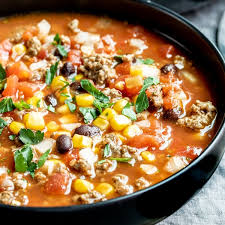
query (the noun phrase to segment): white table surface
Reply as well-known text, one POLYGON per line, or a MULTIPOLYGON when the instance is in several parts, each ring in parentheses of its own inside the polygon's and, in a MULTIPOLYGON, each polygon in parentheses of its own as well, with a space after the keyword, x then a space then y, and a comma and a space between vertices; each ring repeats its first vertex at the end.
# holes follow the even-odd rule
MULTIPOLYGON (((180 209, 172 215, 157 225, 225 225, 225 156, 222 160, 216 171, 212 177, 208 182, 196 196, 180 209)), ((214 0, 211 4, 195 12, 188 13, 183 15, 187 18, 195 25, 211 40, 215 43, 216 37, 216 31, 220 18, 222 14, 225 9, 225 0, 214 0)))

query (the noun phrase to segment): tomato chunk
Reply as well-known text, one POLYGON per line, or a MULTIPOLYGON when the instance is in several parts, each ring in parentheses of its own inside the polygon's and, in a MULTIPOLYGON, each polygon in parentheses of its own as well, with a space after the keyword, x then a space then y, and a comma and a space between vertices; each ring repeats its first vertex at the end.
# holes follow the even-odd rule
POLYGON ((136 136, 130 139, 128 143, 130 146, 138 148, 151 147, 157 147, 157 149, 160 145, 160 144, 156 137, 152 135, 144 134, 142 135, 136 136))
POLYGON ((19 80, 26 80, 31 77, 31 73, 28 68, 23 62, 20 61, 15 63, 10 67, 8 68, 6 72, 7 72, 7 76, 16 75, 18 76, 19 80))
POLYGON ((65 163, 65 164, 69 165, 69 162, 74 159, 78 159, 79 155, 79 150, 77 149, 73 149, 73 150, 68 152, 68 153, 62 155, 63 159, 63 160, 65 163))
POLYGON ((121 75, 125 75, 130 74, 130 63, 126 62, 124 62, 120 64, 115 67, 117 74, 121 75))
POLYGON ((7 80, 7 85, 6 89, 2 92, 2 94, 5 98, 7 96, 11 96, 15 97, 17 93, 18 87, 18 77, 15 75, 8 77, 7 80))
POLYGON ((3 41, 0 44, 0 63, 5 64, 8 60, 10 51, 11 51, 12 46, 11 42, 7 39, 3 41))
POLYGON ((67 174, 63 173, 55 173, 49 177, 47 182, 46 183, 44 187, 44 191, 49 194, 62 195, 66 194, 68 183, 69 185, 69 176, 67 174))
POLYGON ((33 83, 27 82, 19 82, 18 87, 19 91, 23 92, 24 96, 27 97, 32 97, 36 91, 38 91, 40 89, 38 85, 33 83))
POLYGON ((79 50, 71 50, 68 54, 68 61, 69 61, 74 65, 78 66, 82 64, 80 52, 79 50))

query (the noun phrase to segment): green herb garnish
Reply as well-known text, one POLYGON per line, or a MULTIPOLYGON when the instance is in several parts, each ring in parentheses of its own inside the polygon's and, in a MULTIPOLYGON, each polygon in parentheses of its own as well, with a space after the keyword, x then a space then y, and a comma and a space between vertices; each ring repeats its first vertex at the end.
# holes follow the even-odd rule
POLYGON ((94 99, 93 105, 98 109, 100 113, 102 113, 102 109, 111 107, 114 103, 103 103, 98 100, 99 99, 94 99))
POLYGON ((6 72, 4 68, 3 68, 1 64, 0 65, 0 81, 4 80, 6 77, 6 72))
POLYGON ((15 167, 16 172, 24 172, 28 171, 33 178, 35 170, 39 168, 44 165, 45 161, 46 161, 48 156, 50 152, 50 150, 47 150, 39 159, 37 163, 33 162, 32 163, 33 157, 33 153, 32 149, 29 145, 25 145, 21 150, 17 150, 14 155, 15 167))
POLYGON ((55 64, 50 67, 51 68, 46 71, 45 83, 48 85, 49 85, 53 82, 52 81, 54 78, 56 74, 58 65, 59 62, 56 62, 55 64))
POLYGON ((117 64, 115 65, 118 65, 122 63, 123 63, 123 55, 115 55, 114 58, 116 60, 117 64))
POLYGON ((4 120, 1 118, 0 119, 0 135, 1 135, 3 130, 5 126, 7 126, 8 123, 4 120))
POLYGON ((132 158, 116 158, 110 157, 110 160, 115 160, 119 162, 124 162, 125 163, 129 162, 132 158))
POLYGON ((52 105, 48 105, 47 108, 47 110, 53 113, 55 113, 55 109, 52 105))
POLYGON ((14 141, 16 137, 16 135, 9 135, 9 140, 14 141))
POLYGON ((25 144, 29 144, 33 145, 37 144, 43 140, 44 134, 44 133, 40 131, 36 131, 36 133, 29 129, 21 129, 19 133, 19 139, 25 144))
POLYGON ((67 57, 68 53, 65 49, 63 45, 61 45, 62 42, 60 37, 58 33, 57 33, 54 38, 54 42, 52 43, 58 50, 60 55, 64 57, 67 57))
POLYGON ((11 111, 15 109, 15 107, 11 98, 4 98, 0 103, 0 113, 10 112, 11 111))
POLYGON ((102 164, 107 161, 105 160, 101 160, 97 162, 99 163, 97 164, 102 164))
POLYGON ((66 102, 65 103, 68 107, 71 112, 74 113, 76 109, 76 106, 73 102, 72 104, 72 99, 68 99, 64 101, 66 102))
POLYGON ((95 108, 91 108, 87 107, 88 108, 84 107, 80 107, 79 110, 82 114, 84 117, 84 121, 87 125, 87 123, 91 123, 96 117, 97 119, 98 114, 97 110, 95 108))
POLYGON ((136 120, 137 119, 136 114, 132 109, 131 106, 132 105, 128 102, 125 106, 122 111, 122 114, 126 116, 132 120, 136 120))
POLYGON ((105 158, 110 156, 111 154, 111 149, 109 144, 106 144, 103 152, 103 155, 105 158))
POLYGON ((137 62, 142 64, 151 65, 154 63, 154 60, 149 58, 145 59, 137 59, 137 62))
POLYGON ((14 106, 20 111, 24 110, 25 109, 30 109, 31 107, 32 106, 28 104, 24 101, 22 100, 18 102, 14 102, 14 106))
POLYGON ((138 113, 142 112, 148 108, 149 106, 149 102, 148 98, 146 94, 146 91, 149 86, 158 84, 159 82, 159 80, 155 78, 151 77, 149 77, 144 80, 144 84, 140 92, 136 101, 135 108, 136 106, 136 112, 138 113))
POLYGON ((88 80, 81 80, 80 82, 83 89, 85 90, 92 95, 97 99, 103 103, 108 103, 109 101, 109 97, 104 94, 92 85, 92 83, 88 80))

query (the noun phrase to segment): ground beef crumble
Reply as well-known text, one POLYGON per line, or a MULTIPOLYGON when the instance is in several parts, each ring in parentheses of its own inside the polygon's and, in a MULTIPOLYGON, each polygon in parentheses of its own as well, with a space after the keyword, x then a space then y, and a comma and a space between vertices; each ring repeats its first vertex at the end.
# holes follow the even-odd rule
POLYGON ((152 93, 151 94, 149 97, 150 108, 154 110, 157 109, 161 108, 163 105, 163 94, 162 90, 163 86, 160 84, 156 85, 153 85, 148 88, 148 92, 152 93))
POLYGON ((146 188, 150 186, 150 183, 143 177, 138 178, 135 182, 135 185, 139 191, 140 190, 146 188))
POLYGON ((27 42, 27 48, 28 46, 27 54, 34 56, 36 56, 39 52, 41 48, 41 43, 39 39, 35 36, 33 37, 29 40, 27 42))
POLYGON ((84 74, 87 78, 91 79, 96 82, 97 85, 102 85, 108 80, 116 77, 116 73, 114 69, 112 68, 113 64, 113 60, 111 56, 103 54, 97 54, 92 56, 83 58, 83 65, 80 66, 80 69, 84 74))
POLYGON ((122 174, 118 174, 112 177, 112 179, 113 185, 115 189, 118 194, 123 195, 129 194, 133 192, 133 186, 131 185, 126 184, 128 183, 128 176, 122 174))
POLYGON ((109 172, 111 172, 115 170, 117 166, 117 162, 115 161, 110 160, 106 159, 103 163, 99 164, 98 162, 96 165, 96 174, 99 175, 104 175, 109 172))
POLYGON ((94 191, 90 191, 89 193, 78 195, 73 196, 72 199, 73 202, 77 202, 83 204, 89 204, 97 202, 106 200, 105 197, 105 196, 98 192, 93 190, 94 191))
POLYGON ((107 96, 108 96, 111 102, 114 103, 120 99, 122 98, 122 93, 118 90, 114 88, 105 88, 101 91, 107 96))
POLYGON ((196 103, 191 106, 191 110, 188 116, 185 116, 185 117, 178 120, 177 123, 178 124, 182 126, 187 127, 193 129, 202 129, 211 124, 216 115, 216 109, 210 101, 206 102, 202 102, 198 100, 197 99, 196 103))
POLYGON ((92 167, 90 163, 86 160, 84 159, 80 159, 78 160, 71 160, 70 162, 70 166, 77 171, 84 174, 85 175, 89 176, 93 175, 92 167))

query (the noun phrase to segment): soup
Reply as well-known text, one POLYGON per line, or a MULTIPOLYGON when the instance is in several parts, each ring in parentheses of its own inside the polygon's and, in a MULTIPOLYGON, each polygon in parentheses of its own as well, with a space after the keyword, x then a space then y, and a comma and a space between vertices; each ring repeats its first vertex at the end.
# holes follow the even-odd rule
POLYGON ((0 134, 0 203, 18 206, 60 206, 93 203, 132 193, 158 183, 184 168, 203 152, 212 139, 215 133, 216 110, 211 92, 202 72, 178 49, 172 44, 141 26, 98 16, 63 13, 42 13, 11 17, 0 21, 0 49, 0 134))

